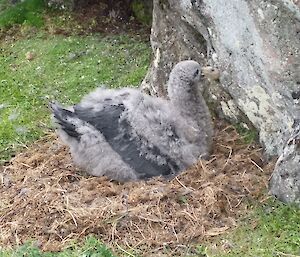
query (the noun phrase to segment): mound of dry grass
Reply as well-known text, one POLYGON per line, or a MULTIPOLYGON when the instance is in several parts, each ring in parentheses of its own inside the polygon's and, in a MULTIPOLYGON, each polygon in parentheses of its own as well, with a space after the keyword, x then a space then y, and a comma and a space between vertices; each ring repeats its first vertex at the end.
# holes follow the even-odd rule
POLYGON ((29 239, 35 239, 43 250, 59 251, 72 240, 80 240, 89 234, 93 234, 110 247, 127 250, 136 249, 145 256, 155 255, 167 246, 171 255, 183 251, 192 244, 196 244, 209 237, 223 233, 236 225, 236 220, 248 210, 246 202, 250 199, 263 199, 269 176, 273 165, 263 165, 261 150, 257 144, 245 145, 233 127, 218 123, 215 139, 214 150, 210 160, 200 162, 169 182, 159 177, 146 181, 123 183, 111 182, 105 178, 91 177, 85 175, 74 167, 67 149, 51 134, 11 160, 10 164, 2 168, 0 173, 1 185, 0 226, 1 230, 0 241, 1 246, 11 246, 23 243, 29 239))

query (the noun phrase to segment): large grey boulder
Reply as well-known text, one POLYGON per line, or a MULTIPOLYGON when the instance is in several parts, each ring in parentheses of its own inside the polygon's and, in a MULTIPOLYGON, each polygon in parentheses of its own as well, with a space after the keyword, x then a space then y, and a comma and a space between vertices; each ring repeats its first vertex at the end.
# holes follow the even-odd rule
MULTIPOLYGON (((266 1, 256 0, 249 1, 245 0, 154 0, 153 19, 151 42, 154 56, 152 64, 142 86, 151 92, 160 95, 165 94, 165 88, 167 77, 173 65, 180 60, 191 58, 205 65, 210 65, 220 70, 219 87, 211 97, 227 117, 238 119, 239 113, 243 114, 258 131, 260 142, 264 147, 267 155, 279 156, 284 153, 285 147, 296 130, 297 121, 300 117, 300 17, 300 0, 270 0, 266 1)), ((300 190, 295 181, 299 181, 299 161, 300 152, 299 147, 295 147, 292 154, 284 158, 284 162, 278 162, 271 184, 271 190, 273 194, 282 196, 291 193, 294 197, 280 197, 285 201, 300 199, 300 190), (287 177, 292 176, 289 188, 284 185, 281 174, 284 168, 287 177)))

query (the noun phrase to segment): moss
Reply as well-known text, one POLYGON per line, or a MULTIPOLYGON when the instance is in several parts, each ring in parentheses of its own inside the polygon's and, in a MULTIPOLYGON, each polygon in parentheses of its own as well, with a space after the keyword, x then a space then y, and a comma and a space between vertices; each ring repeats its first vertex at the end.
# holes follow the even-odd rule
POLYGON ((144 1, 138 0, 134 0, 132 3, 131 7, 135 17, 136 17, 137 20, 146 25, 151 25, 152 19, 152 4, 147 3, 144 1))
POLYGON ((249 128, 243 123, 238 123, 240 124, 236 124, 235 127, 238 133, 242 136, 244 143, 249 144, 253 142, 258 140, 258 135, 257 131, 253 128, 249 128))

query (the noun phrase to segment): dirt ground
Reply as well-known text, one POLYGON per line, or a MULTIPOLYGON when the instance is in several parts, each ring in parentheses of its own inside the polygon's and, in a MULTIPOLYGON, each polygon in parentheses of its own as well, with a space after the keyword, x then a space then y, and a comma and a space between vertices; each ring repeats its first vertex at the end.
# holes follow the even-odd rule
POLYGON ((51 22, 51 14, 49 17, 45 16, 46 22, 46 26, 45 27, 49 34, 57 34, 68 35, 72 34, 83 35, 87 35, 95 33, 100 33, 103 35, 126 34, 126 35, 139 36, 146 41, 149 41, 149 37, 151 29, 151 24, 144 24, 140 22, 135 18, 131 16, 130 19, 124 11, 123 12, 124 8, 118 9, 114 9, 108 10, 108 6, 104 3, 100 1, 95 1, 95 3, 90 4, 81 8, 76 9, 72 14, 72 16, 66 17, 65 16, 63 26, 58 26, 51 22))
POLYGON ((36 244, 43 250, 59 251, 73 240, 82 240, 87 235, 92 234, 112 248, 127 251, 138 249, 143 256, 155 256, 167 248, 170 256, 185 252, 189 247, 213 236, 225 233, 236 226, 237 219, 248 212, 249 201, 262 201, 268 197, 266 187, 274 164, 263 164, 262 149, 256 144, 246 145, 233 127, 221 122, 216 127, 216 132, 213 153, 209 161, 200 161, 193 167, 170 181, 159 178, 136 182, 119 183, 110 181, 103 177, 90 177, 74 167, 67 148, 63 146, 54 134, 50 134, 13 158, 8 165, 0 168, 0 245, 7 247, 19 245, 30 239, 36 240, 36 244))

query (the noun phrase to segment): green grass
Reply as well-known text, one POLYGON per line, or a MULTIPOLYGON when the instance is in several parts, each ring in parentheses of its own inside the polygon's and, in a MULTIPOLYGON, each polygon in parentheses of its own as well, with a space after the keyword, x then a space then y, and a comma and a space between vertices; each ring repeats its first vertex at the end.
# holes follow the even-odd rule
POLYGON ((138 86, 144 77, 150 61, 150 47, 147 43, 125 36, 102 37, 98 35, 84 37, 76 36, 65 37, 61 36, 46 36, 42 34, 38 34, 28 39, 22 38, 15 42, 0 45, 0 155, 0 160, 7 160, 19 147, 40 137, 49 125, 49 118, 50 114, 47 107, 49 101, 54 99, 66 104, 74 103, 80 100, 83 95, 89 92, 100 84, 104 84, 113 87, 117 87, 129 85, 138 86), (34 58, 30 61, 25 58, 28 52, 33 53, 34 58))
POLYGON ((262 206, 255 208, 254 212, 247 217, 242 219, 237 229, 231 231, 229 235, 218 238, 216 246, 211 246, 205 247, 205 252, 202 246, 199 248, 204 256, 227 257, 241 256, 254 257, 291 256, 300 256, 300 211, 299 207, 286 205, 275 200, 270 200, 268 203, 262 206), (222 246, 226 246, 229 248, 222 251, 222 246))
POLYGON ((258 135, 257 131, 253 128, 252 129, 245 127, 247 126, 243 123, 239 123, 235 125, 235 127, 237 131, 241 136, 243 143, 248 144, 249 144, 253 142, 258 140, 258 135))
POLYGON ((106 247, 96 239, 93 237, 88 237, 82 246, 75 244, 67 248, 61 252, 54 253, 50 252, 42 252, 35 246, 31 243, 27 243, 14 250, 0 250, 0 257, 78 257, 114 257, 113 253, 106 247))
POLYGON ((46 8, 44 0, 26 0, 18 3, 14 5, 9 4, 9 0, 0 0, 0 28, 4 28, 13 26, 15 24, 22 24, 24 23, 38 27, 40 27, 44 24, 42 15, 42 11, 46 8))

